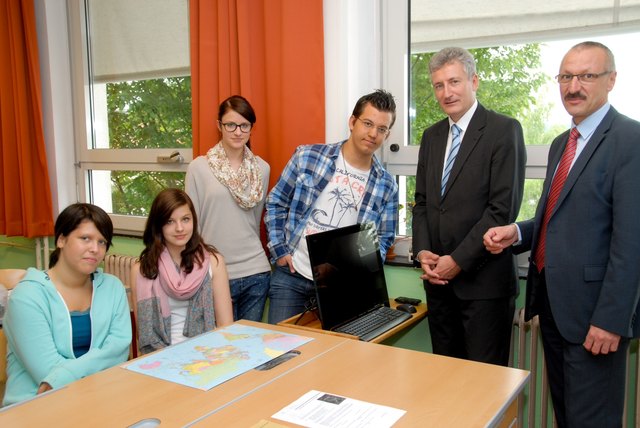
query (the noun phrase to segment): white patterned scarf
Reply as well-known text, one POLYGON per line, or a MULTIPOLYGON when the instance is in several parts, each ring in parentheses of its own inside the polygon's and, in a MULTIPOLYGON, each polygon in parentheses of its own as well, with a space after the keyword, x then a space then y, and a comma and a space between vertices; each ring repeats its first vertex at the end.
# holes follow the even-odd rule
POLYGON ((250 209, 257 205, 263 198, 262 173, 256 157, 247 146, 244 147, 243 159, 240 167, 237 171, 233 171, 221 141, 207 152, 207 157, 208 163, 214 175, 219 182, 228 188, 236 203, 242 208, 246 210, 250 209))

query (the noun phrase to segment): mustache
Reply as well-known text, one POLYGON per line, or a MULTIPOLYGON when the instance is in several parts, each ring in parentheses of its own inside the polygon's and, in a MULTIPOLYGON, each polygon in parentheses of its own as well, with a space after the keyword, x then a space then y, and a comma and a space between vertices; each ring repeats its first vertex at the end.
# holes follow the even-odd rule
POLYGON ((586 96, 580 92, 575 92, 577 93, 570 93, 566 95, 565 95, 564 99, 568 101, 573 99, 586 100, 586 96))

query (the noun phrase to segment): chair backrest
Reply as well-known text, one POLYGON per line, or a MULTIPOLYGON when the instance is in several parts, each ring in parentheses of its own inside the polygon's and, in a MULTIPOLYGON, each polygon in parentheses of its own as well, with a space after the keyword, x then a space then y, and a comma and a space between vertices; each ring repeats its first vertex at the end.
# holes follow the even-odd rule
POLYGON ((13 289, 24 276, 27 270, 21 269, 0 269, 0 282, 5 288, 9 290, 13 289))
MULTIPOLYGON (((23 269, 0 269, 0 283, 8 290, 12 290, 24 276, 27 271, 23 269)), ((0 327, 0 402, 4 394, 5 383, 7 379, 6 370, 7 347, 6 338, 2 329, 0 327)))

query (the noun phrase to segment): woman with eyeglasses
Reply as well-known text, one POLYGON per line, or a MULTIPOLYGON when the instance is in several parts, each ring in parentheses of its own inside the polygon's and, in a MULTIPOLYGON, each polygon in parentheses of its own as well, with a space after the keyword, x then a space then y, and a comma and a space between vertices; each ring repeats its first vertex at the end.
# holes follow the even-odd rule
POLYGON ((260 227, 268 187, 270 168, 268 164, 250 151, 251 132, 256 121, 256 115, 250 103, 243 97, 234 95, 220 103, 217 122, 221 137, 220 141, 203 156, 198 157, 190 163, 186 176, 186 191, 192 199, 200 222, 200 232, 205 242, 215 245, 224 256, 227 266, 235 320, 242 319, 261 321, 269 288, 271 267, 260 239, 260 227))

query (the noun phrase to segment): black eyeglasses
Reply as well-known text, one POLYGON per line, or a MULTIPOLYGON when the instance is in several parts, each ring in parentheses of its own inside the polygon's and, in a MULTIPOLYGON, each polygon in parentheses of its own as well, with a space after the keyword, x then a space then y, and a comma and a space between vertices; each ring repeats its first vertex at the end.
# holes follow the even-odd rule
POLYGON ((235 130, 239 127, 241 131, 241 132, 246 133, 250 132, 252 128, 252 124, 250 123, 246 123, 238 124, 233 122, 229 122, 225 123, 220 122, 221 124, 227 132, 235 132, 235 130))
POLYGON ((365 127, 369 130, 373 129, 375 127, 378 133, 385 135, 389 133, 390 129, 386 127, 382 126, 376 127, 374 123, 368 120, 363 120, 358 117, 356 119, 361 121, 365 127))
POLYGON ((570 74, 558 74, 555 78, 559 84, 567 84, 573 81, 573 78, 576 77, 580 83, 591 83, 596 81, 599 77, 607 75, 611 73, 611 71, 606 71, 601 73, 592 73, 570 74))

